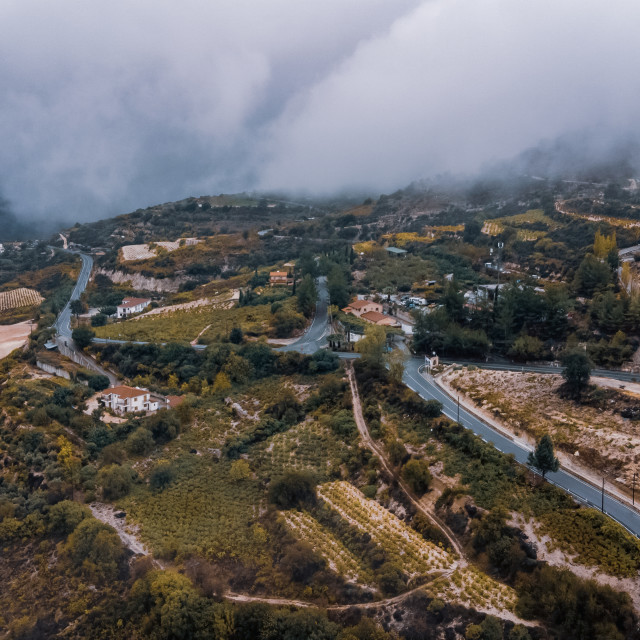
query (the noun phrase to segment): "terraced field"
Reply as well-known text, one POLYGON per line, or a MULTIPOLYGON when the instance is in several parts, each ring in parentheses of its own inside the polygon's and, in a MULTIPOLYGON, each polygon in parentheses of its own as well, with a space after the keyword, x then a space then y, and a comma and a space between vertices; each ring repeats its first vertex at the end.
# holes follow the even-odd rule
POLYGON ((450 576, 439 577, 425 587, 425 591, 432 597, 441 598, 448 602, 458 602, 466 606, 498 614, 508 611, 513 611, 516 603, 516 594, 514 590, 506 585, 499 583, 471 566, 455 570, 450 576))
POLYGON ((275 475, 283 469, 292 469, 312 471, 321 479, 328 479, 331 470, 340 463, 340 457, 344 449, 345 445, 337 439, 329 429, 318 421, 308 420, 293 427, 286 432, 277 434, 267 441, 257 446, 252 456, 261 475, 270 476, 275 475))
POLYGON ((288 527, 294 532, 296 536, 308 543, 325 558, 331 569, 338 574, 344 576, 347 581, 354 582, 370 582, 373 577, 364 571, 359 561, 343 544, 307 512, 287 511, 281 513, 288 527))
POLYGON ((351 524, 370 535, 372 540, 384 550, 392 561, 396 562, 411 577, 427 574, 434 571, 451 569, 454 565, 454 557, 442 548, 423 539, 420 535, 375 501, 367 499, 357 488, 344 480, 321 485, 318 490, 318 495, 331 507, 351 524))
POLYGON ((0 312, 21 308, 39 305, 44 299, 35 289, 25 288, 20 288, 4 292, 0 292, 0 312))

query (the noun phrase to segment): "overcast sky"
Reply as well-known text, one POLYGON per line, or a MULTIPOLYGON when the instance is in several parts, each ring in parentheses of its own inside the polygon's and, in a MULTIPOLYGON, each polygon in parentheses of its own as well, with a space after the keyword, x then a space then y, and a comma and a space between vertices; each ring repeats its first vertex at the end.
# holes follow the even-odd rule
POLYGON ((0 191, 21 218, 96 219, 187 196, 256 189, 290 189, 326 193, 347 188, 369 189, 374 194, 402 187, 414 179, 444 172, 468 172, 566 132, 589 130, 604 138, 637 130, 640 107, 640 37, 640 2, 634 0, 139 0, 1 0, 0 15, 0 191))

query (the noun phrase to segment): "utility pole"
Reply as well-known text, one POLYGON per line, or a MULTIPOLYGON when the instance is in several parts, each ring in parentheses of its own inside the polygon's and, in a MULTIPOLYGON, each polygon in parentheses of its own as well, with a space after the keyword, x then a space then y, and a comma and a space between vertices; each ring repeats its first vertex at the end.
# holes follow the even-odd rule
POLYGON ((637 472, 634 472, 632 482, 632 504, 634 507, 635 503, 635 485, 637 476, 637 472))
POLYGON ((604 514, 604 486, 605 480, 603 476, 602 483, 602 493, 601 506, 601 510, 604 514))
POLYGON ((457 400, 457 421, 459 425, 460 423, 460 400, 459 395, 458 393, 457 400))

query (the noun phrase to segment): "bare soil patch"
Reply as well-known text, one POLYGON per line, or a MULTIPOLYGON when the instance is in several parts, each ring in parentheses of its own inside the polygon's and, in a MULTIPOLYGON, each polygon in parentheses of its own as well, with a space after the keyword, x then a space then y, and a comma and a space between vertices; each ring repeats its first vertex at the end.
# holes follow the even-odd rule
POLYGON ((26 321, 10 325, 0 325, 0 359, 4 358, 16 349, 23 346, 27 342, 31 329, 30 321, 26 321))

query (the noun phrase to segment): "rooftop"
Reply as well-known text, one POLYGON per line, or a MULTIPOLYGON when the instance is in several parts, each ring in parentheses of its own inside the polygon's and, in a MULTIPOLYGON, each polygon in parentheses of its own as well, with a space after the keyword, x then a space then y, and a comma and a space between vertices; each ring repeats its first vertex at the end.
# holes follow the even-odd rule
POLYGON ((107 395, 112 394, 117 395, 124 398, 132 398, 137 397, 148 394, 150 392, 143 389, 126 386, 122 385, 107 389, 104 391, 103 395, 107 395))
POLYGON ((150 299, 142 298, 125 298, 122 302, 118 307, 127 307, 136 306, 140 304, 152 302, 150 299))
POLYGON ((287 277, 289 274, 285 271, 273 271, 269 273, 270 277, 287 277))
POLYGON ((346 308, 356 309, 360 309, 372 303, 372 301, 355 299, 357 300, 355 300, 348 304, 346 308))
POLYGON ((397 255, 406 254, 407 252, 406 250, 395 247, 386 247, 386 251, 390 253, 397 254, 397 255))
POLYGON ((386 315, 386 314, 375 311, 370 311, 362 314, 361 318, 362 318, 373 323, 377 323, 383 320, 387 319, 391 319, 395 321, 395 319, 390 316, 386 315))

